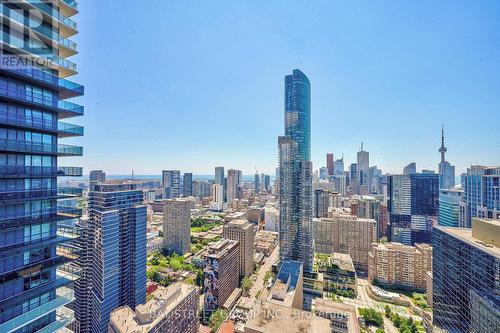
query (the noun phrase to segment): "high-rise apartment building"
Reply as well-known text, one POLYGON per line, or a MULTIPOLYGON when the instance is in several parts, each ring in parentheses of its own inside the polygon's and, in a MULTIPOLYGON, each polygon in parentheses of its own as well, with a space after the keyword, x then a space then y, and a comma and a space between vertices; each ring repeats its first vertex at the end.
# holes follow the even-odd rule
POLYGON ((333 175, 334 173, 334 157, 333 153, 327 153, 326 156, 326 160, 327 170, 329 175, 333 175))
POLYGON ((455 227, 459 227, 460 205, 463 193, 463 190, 459 189, 441 189, 439 196, 439 209, 438 224, 442 226, 455 227))
POLYGON ((474 218, 472 224, 472 229, 439 226, 434 228, 433 243, 433 292, 432 299, 434 327, 450 332, 500 332, 500 307, 498 295, 500 294, 499 278, 500 256, 500 221, 474 218))
POLYGON ((372 219, 363 219, 347 214, 335 212, 331 214, 329 218, 314 219, 314 238, 315 252, 330 254, 337 252, 348 254, 351 256, 354 266, 359 274, 364 275, 368 274, 368 254, 371 248, 371 244, 378 241, 377 234, 377 222, 372 219))
POLYGON ((70 39, 78 32, 77 24, 71 17, 78 13, 77 1, 50 2, 3 0, 0 4, 0 230, 0 332, 53 332, 74 321, 74 314, 67 305, 75 299, 71 286, 79 274, 73 262, 79 254, 73 243, 77 235, 73 222, 81 215, 74 199, 82 194, 80 188, 65 188, 57 186, 57 176, 82 176, 82 167, 59 166, 58 157, 82 155, 82 147, 58 143, 61 138, 83 136, 83 127, 65 122, 60 120, 83 115, 83 107, 67 100, 84 94, 83 86, 67 79, 77 73, 76 64, 68 58, 77 53, 77 44, 70 39))
POLYGON ((223 305, 237 286, 238 288, 239 276, 239 263, 240 255, 239 242, 223 238, 218 242, 210 244, 208 249, 205 255, 204 280, 203 292, 204 296, 204 314, 208 315, 223 305))
POLYGON ((233 220, 223 225, 223 232, 222 236, 227 239, 234 240, 239 242, 239 271, 240 277, 249 276, 253 273, 254 268, 253 264, 254 254, 254 231, 253 224, 245 220, 233 220))
POLYGON ((167 199, 163 201, 163 238, 165 247, 168 251, 182 256, 190 251, 191 238, 190 234, 191 230, 191 209, 194 208, 194 204, 192 200, 185 198, 179 198, 175 199, 167 199))
POLYGON ((314 190, 314 217, 319 218, 328 217, 328 213, 331 208, 337 208, 341 207, 341 197, 339 193, 319 188, 314 190))
POLYGON ((193 174, 191 173, 184 173, 183 176, 183 189, 182 189, 184 197, 193 196, 193 174))
POLYGON ((162 177, 163 199, 171 199, 180 197, 181 193, 180 182, 180 170, 162 170, 162 177))
MULTIPOLYGON (((146 301, 146 226, 147 206, 143 204, 143 190, 137 190, 135 184, 97 184, 94 192, 89 192, 88 205, 90 242, 88 242, 90 257, 90 284, 91 288, 90 297, 86 302, 91 302, 91 333, 107 333, 111 310, 126 305, 133 309, 146 301)), ((77 319, 88 322, 89 318, 80 318, 77 311, 77 319)))
POLYGON ((112 312, 110 317, 109 333, 130 333, 134 332, 149 333, 197 333, 199 328, 198 312, 199 300, 199 292, 195 286, 183 283, 177 282, 165 288, 161 287, 152 293, 153 297, 144 304, 141 304, 136 307, 135 311, 128 306, 119 307, 112 312))
POLYGON ((414 162, 411 163, 404 167, 403 172, 404 175, 409 175, 418 173, 417 172, 416 167, 416 163, 414 162))
POLYGON ((415 246, 409 246, 398 243, 374 243, 369 254, 368 279, 372 282, 375 280, 380 283, 388 286, 406 289, 415 289, 423 291, 427 289, 427 272, 432 271, 432 247, 428 244, 415 244, 415 246))
POLYGON ((490 167, 474 165, 467 169, 467 172, 461 175, 462 186, 463 194, 461 203, 459 223, 461 227, 470 228, 472 219, 475 217, 493 219, 500 219, 500 166, 494 167, 490 167))
POLYGON ((224 184, 225 174, 224 167, 220 166, 219 167, 215 167, 215 184, 225 185, 224 184))
POLYGON ((91 170, 89 174, 89 190, 91 191, 95 190, 95 185, 99 183, 102 183, 106 181, 106 175, 104 171, 102 170, 91 170))
MULTIPOLYGON (((255 194, 258 194, 260 191, 261 182, 261 178, 259 174, 257 172, 254 176, 254 188, 255 194)), ((263 182, 263 179, 262 180, 263 182)))
POLYGON ((280 261, 298 260, 302 262, 304 271, 311 271, 313 262, 313 241, 312 228, 313 206, 312 179, 313 173, 310 158, 310 133, 311 119, 310 96, 310 83, 307 77, 299 70, 294 70, 292 75, 285 76, 285 136, 278 137, 279 161, 280 174, 279 181, 280 225, 279 229, 280 237, 280 261))
POLYGON ((230 169, 228 170, 227 181, 227 192, 226 196, 227 200, 228 203, 232 203, 235 199, 240 199, 242 195, 242 171, 240 170, 230 169))
POLYGON ((270 190, 271 180, 270 175, 265 175, 264 180, 264 186, 266 191, 269 191, 270 190))
POLYGON ((351 214, 356 216, 360 218, 371 219, 375 220, 377 223, 377 231, 378 237, 381 237, 381 232, 380 228, 381 220, 381 202, 376 198, 372 196, 353 196, 351 199, 351 214))
POLYGON ((444 128, 442 128, 441 145, 439 151, 441 156, 441 160, 439 164, 439 189, 449 189, 455 186, 455 166, 452 166, 449 162, 445 160, 445 153, 448 151, 444 144, 444 128))

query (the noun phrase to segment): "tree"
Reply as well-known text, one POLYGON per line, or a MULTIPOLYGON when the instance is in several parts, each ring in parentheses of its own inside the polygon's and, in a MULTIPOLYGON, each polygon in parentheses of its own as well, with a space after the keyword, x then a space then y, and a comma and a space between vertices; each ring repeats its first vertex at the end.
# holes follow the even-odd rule
POLYGON ((399 328, 401 325, 401 319, 398 314, 395 314, 392 318, 393 323, 396 328, 399 328))
POLYGON ((241 284, 241 288, 244 294, 247 295, 252 286, 252 282, 251 281, 248 277, 244 277, 242 280, 241 284))
POLYGON ((228 312, 227 311, 222 309, 219 309, 212 313, 212 314, 209 321, 209 327, 211 328, 211 332, 216 332, 224 321, 226 320, 228 316, 228 312))
POLYGON ((359 311, 361 315, 364 319, 367 324, 370 325, 374 325, 378 327, 383 327, 383 317, 381 313, 373 309, 365 308, 360 308, 359 311))
POLYGON ((390 318, 391 316, 391 309, 388 304, 387 306, 386 304, 385 309, 385 314, 386 318, 390 318))

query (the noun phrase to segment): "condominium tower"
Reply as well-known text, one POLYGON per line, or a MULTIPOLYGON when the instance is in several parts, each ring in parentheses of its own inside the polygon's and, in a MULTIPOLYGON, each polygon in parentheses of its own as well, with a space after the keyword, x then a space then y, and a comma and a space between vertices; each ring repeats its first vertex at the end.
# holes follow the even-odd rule
POLYGON ((60 144, 58 139, 83 135, 83 127, 60 120, 83 115, 83 107, 67 100, 84 94, 84 87, 67 79, 77 73, 76 64, 68 58, 77 53, 77 45, 70 38, 78 33, 77 24, 71 17, 78 13, 78 1, 55 1, 51 2, 2 0, 0 4, 0 239, 0 332, 52 332, 63 328, 74 320, 74 313, 66 306, 75 299, 71 286, 79 274, 73 260, 79 255, 73 243, 76 239, 74 223, 81 213, 76 207, 76 197, 81 196, 81 189, 57 187, 57 176, 82 176, 82 167, 58 166, 58 156, 82 156, 82 147, 60 144))
POLYGON ((235 199, 240 199, 242 195, 242 171, 240 170, 230 169, 228 170, 227 181, 227 190, 226 195, 227 201, 230 205, 235 199))
POLYGON ((303 72, 295 69, 292 75, 285 76, 285 136, 278 137, 279 161, 279 191, 278 195, 280 207, 280 225, 279 229, 280 237, 280 261, 286 261, 295 260, 303 262, 303 269, 311 272, 313 261, 313 232, 312 228, 313 206, 312 179, 312 162, 310 162, 310 133, 311 119, 310 96, 310 82, 303 72))
POLYGON ((163 199, 169 199, 176 198, 180 197, 181 193, 180 182, 180 170, 162 170, 162 177, 163 199))
POLYGON ((163 238, 165 247, 169 252, 178 254, 179 255, 184 255, 190 251, 191 238, 190 234, 191 230, 191 209, 194 208, 194 204, 192 200, 187 198, 179 198, 175 199, 168 199, 163 202, 163 238))
POLYGON ((253 262, 254 258, 254 225, 246 220, 234 220, 224 224, 222 237, 229 239, 234 240, 239 242, 240 257, 239 258, 239 271, 240 277, 250 276, 254 270, 253 262))
POLYGON ((185 197, 192 196, 193 194, 193 174, 191 173, 184 173, 183 176, 183 187, 182 189, 184 198, 185 197))

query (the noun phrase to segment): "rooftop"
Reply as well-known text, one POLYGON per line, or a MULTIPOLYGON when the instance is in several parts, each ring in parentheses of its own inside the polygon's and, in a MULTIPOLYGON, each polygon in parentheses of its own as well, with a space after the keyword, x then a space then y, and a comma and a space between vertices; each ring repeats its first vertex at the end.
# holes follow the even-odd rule
POLYGON ((294 301, 297 284, 302 274, 302 263, 297 261, 286 261, 282 263, 282 264, 277 275, 275 283, 270 293, 269 299, 270 303, 276 301, 283 305, 292 306, 294 301))

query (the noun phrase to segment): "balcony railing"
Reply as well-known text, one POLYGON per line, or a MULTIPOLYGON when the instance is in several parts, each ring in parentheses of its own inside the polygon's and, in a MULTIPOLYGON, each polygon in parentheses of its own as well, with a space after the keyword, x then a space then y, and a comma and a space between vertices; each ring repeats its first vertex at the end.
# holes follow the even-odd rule
POLYGON ((0 227, 15 226, 20 226, 27 225, 39 222, 44 222, 57 220, 60 221, 65 221, 69 219, 73 219, 78 218, 82 216, 82 209, 70 206, 58 205, 57 207, 43 212, 37 212, 25 215, 7 216, 0 218, 0 227))
POLYGON ((57 176, 62 176, 60 177, 68 176, 75 177, 79 177, 83 175, 83 168, 81 167, 58 167, 57 170, 57 176))
POLYGON ((35 118, 28 120, 24 116, 19 116, 15 117, 8 115, 2 114, 0 117, 0 123, 3 123, 16 126, 33 129, 39 129, 49 131, 56 131, 57 129, 55 121, 51 121, 40 119, 35 118))
POLYGON ((48 177, 52 176, 59 175, 59 169, 55 167, 33 166, 8 166, 4 165, 0 167, 0 177, 37 177, 48 176, 48 177))
POLYGON ((71 29, 76 31, 77 29, 77 23, 74 21, 66 17, 60 13, 55 9, 42 2, 39 0, 24 0, 29 3, 33 6, 41 10, 52 17, 57 19, 58 21, 71 29))
POLYGON ((57 192, 58 195, 63 196, 75 196, 77 197, 82 196, 83 190, 82 188, 76 187, 58 187, 57 192))
POLYGON ((51 144, 30 142, 13 140, 7 139, 0 139, 0 150, 12 151, 21 152, 47 153, 57 153, 58 151, 55 145, 51 144))
POLYGON ((12 319, 0 325, 0 332, 11 332, 15 330, 20 329, 28 324, 45 315, 50 313, 63 306, 71 302, 75 299, 73 290, 67 287, 62 287, 56 290, 56 298, 38 307, 12 319))
POLYGON ((58 100, 58 108, 61 110, 69 112, 76 113, 80 115, 83 115, 84 111, 84 107, 80 105, 71 102, 58 100))
POLYGON ((83 154, 83 147, 70 145, 58 144, 57 152, 59 156, 82 156, 83 154))
POLYGON ((78 2, 74 0, 63 0, 63 2, 67 4, 69 6, 75 9, 79 8, 78 7, 78 2))
POLYGON ((81 136, 83 136, 84 132, 84 128, 81 126, 73 124, 58 121, 58 133, 59 137, 81 136))
POLYGON ((21 190, 7 191, 0 192, 0 201, 16 200, 27 199, 48 198, 57 196, 58 190, 54 188, 54 189, 25 190, 21 190))

